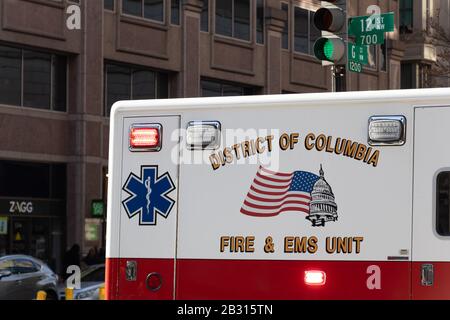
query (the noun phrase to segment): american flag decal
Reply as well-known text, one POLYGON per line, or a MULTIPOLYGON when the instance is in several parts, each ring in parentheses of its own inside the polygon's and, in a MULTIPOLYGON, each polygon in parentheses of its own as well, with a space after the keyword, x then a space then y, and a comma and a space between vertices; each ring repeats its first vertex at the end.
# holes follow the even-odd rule
POLYGON ((310 213, 311 193, 315 183, 321 178, 317 175, 309 172, 301 171, 296 171, 292 173, 286 173, 274 172, 260 166, 241 209, 241 213, 246 215, 258 217, 271 217, 276 216, 284 212, 302 212, 308 214, 310 213))

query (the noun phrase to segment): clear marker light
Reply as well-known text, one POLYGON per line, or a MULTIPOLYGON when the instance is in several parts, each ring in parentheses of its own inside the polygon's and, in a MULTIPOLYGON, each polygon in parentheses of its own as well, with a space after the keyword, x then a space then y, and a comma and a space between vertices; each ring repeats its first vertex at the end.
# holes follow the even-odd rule
POLYGON ((312 271, 305 271, 304 278, 305 284, 313 286, 323 286, 326 282, 326 273, 322 271, 310 270, 312 271))
POLYGON ((221 126, 218 121, 193 121, 188 123, 186 135, 186 142, 189 149, 194 150, 211 150, 215 149, 219 146, 220 142, 220 134, 221 126))
POLYGON ((369 129, 368 127, 369 142, 371 145, 375 145, 378 143, 396 144, 399 145, 403 144, 405 140, 405 131, 406 119, 401 116, 378 116, 369 118, 369 129))

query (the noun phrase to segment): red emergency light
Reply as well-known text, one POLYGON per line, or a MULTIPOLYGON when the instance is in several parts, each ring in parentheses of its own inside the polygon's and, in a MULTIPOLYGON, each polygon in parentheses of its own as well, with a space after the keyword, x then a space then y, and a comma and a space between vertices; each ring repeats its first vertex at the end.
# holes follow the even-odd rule
POLYGON ((138 125, 133 125, 130 129, 129 142, 129 146, 131 151, 160 151, 162 143, 162 139, 161 135, 162 127, 160 124, 140 124, 138 125))
POLYGON ((305 284, 313 286, 321 286, 325 285, 326 281, 326 273, 322 271, 312 270, 310 271, 305 271, 304 278, 305 284))

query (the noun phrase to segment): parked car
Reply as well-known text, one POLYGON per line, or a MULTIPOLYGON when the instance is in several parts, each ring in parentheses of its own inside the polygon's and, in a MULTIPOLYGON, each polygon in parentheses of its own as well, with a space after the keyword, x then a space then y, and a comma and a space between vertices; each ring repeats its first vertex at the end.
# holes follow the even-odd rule
POLYGON ((31 300, 36 298, 37 292, 41 290, 47 292, 47 300, 58 300, 58 295, 57 293, 58 277, 44 262, 30 256, 22 255, 12 255, 0 257, 0 300, 31 300))
MULTIPOLYGON (((98 264, 87 267, 88 268, 81 272, 81 289, 74 289, 73 296, 73 300, 99 300, 99 291, 100 287, 104 286, 105 280, 105 264, 98 264)), ((59 287, 59 298, 63 300, 65 297, 66 282, 62 282, 59 287)))

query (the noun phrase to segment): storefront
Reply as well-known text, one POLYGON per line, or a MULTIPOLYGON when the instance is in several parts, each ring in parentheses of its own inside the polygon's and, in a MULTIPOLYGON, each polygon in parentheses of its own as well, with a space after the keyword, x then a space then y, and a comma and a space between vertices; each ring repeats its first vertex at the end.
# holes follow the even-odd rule
POLYGON ((65 221, 66 211, 65 190, 65 165, 42 164, 4 161, 0 161, 0 256, 15 254, 23 254, 33 256, 46 262, 54 271, 58 272, 62 271, 62 257, 65 247, 65 221), (20 187, 20 182, 31 181, 32 186, 20 187), (62 188, 62 190, 53 190, 56 188, 62 188), (26 176, 26 180, 21 179, 26 176))

